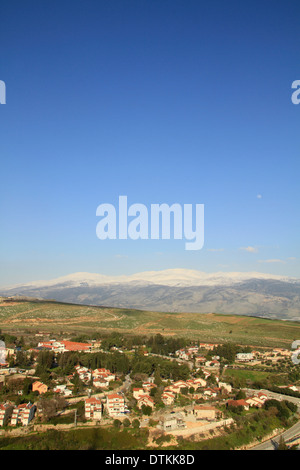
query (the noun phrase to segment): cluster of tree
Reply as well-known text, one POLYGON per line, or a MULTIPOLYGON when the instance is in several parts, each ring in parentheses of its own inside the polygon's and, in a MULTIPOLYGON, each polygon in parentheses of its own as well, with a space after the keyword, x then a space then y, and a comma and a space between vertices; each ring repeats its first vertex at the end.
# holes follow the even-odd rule
POLYGON ((149 337, 141 335, 129 336, 131 335, 123 335, 117 332, 113 332, 102 339, 101 348, 108 351, 113 347, 120 348, 124 348, 128 350, 132 349, 135 346, 141 346, 145 345, 153 354, 165 355, 174 354, 176 350, 183 348, 188 344, 187 340, 183 338, 167 338, 160 334, 149 337))
POLYGON ((56 397, 51 399, 42 397, 39 401, 38 406, 41 411, 43 418, 44 421, 49 421, 49 420, 57 415, 57 413, 65 409, 67 405, 66 399, 63 397, 58 396, 56 397))
POLYGON ((37 360, 36 374, 40 376, 46 373, 51 369, 52 369, 55 364, 55 355, 53 351, 43 350, 41 351, 40 351, 38 355, 37 360))
POLYGON ((227 362, 232 364, 235 360, 236 354, 241 351, 241 350, 240 346, 239 346, 234 343, 228 342, 229 343, 225 343, 222 345, 215 346, 211 354, 211 356, 215 356, 216 355, 223 359, 227 362))
POLYGON ((291 415, 291 414, 296 412, 297 411, 297 407, 298 406, 293 403, 288 401, 284 401, 280 402, 280 401, 274 399, 270 399, 265 402, 264 406, 265 410, 276 409, 276 414, 280 420, 288 420, 291 415))
POLYGON ((119 348, 124 347, 124 336, 121 334, 117 332, 113 332, 107 337, 102 339, 101 344, 101 348, 104 350, 108 351, 113 347, 119 348))
MULTIPOLYGON (((18 340, 17 337, 6 333, 2 333, 2 331, 0 328, 0 341, 4 341, 6 345, 7 344, 13 344, 17 345, 18 344, 18 340)), ((23 338, 22 339, 23 341, 23 338)))
POLYGON ((15 357, 11 356, 6 357, 9 364, 9 367, 14 368, 12 367, 28 368, 32 365, 34 361, 34 357, 32 353, 29 357, 28 355, 25 351, 21 350, 17 350, 15 357))
POLYGON ((164 379, 183 380, 188 380, 190 372, 188 366, 185 364, 178 364, 175 360, 171 360, 159 358, 154 356, 135 356, 131 362, 131 368, 132 374, 143 373, 149 376, 156 372, 156 380, 159 380, 158 376, 164 379))
POLYGON ((162 379, 185 380, 189 378, 189 367, 185 364, 180 364, 174 360, 166 359, 153 356, 146 356, 139 354, 134 355, 131 359, 128 356, 117 351, 109 352, 88 353, 70 352, 66 352, 59 354, 55 357, 53 351, 39 351, 37 361, 36 374, 46 382, 49 382, 50 374, 55 371, 65 376, 70 375, 75 372, 75 366, 79 364, 90 369, 104 368, 108 369, 113 373, 117 373, 125 375, 131 373, 132 375, 141 374, 148 376, 155 374, 156 385, 160 385, 162 379))
POLYGON ((127 418, 126 418, 122 421, 116 419, 113 421, 113 425, 116 429, 120 429, 123 424, 124 429, 125 428, 127 428, 131 425, 134 429, 138 429, 140 426, 140 422, 138 419, 134 419, 131 423, 130 420, 127 418))
POLYGON ((296 382, 300 380, 300 369, 296 367, 289 371, 288 378, 289 382, 295 383, 296 382))
POLYGON ((156 334, 155 336, 152 336, 146 340, 145 344, 147 348, 149 348, 153 354, 165 355, 166 356, 170 354, 174 354, 178 350, 184 348, 187 344, 187 340, 183 338, 170 338, 164 337, 160 334, 156 334))
POLYGON ((113 373, 118 373, 127 374, 130 370, 130 361, 127 355, 121 353, 117 351, 113 351, 115 352, 105 353, 101 352, 97 353, 86 353, 80 354, 79 361, 80 359, 80 364, 90 369, 105 368, 109 369, 113 373))

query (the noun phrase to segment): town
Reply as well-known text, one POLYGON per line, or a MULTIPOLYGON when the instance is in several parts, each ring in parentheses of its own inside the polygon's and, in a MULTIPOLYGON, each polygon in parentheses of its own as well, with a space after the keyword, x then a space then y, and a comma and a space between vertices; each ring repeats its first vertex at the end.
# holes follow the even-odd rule
MULTIPOLYGON (((237 345, 233 343, 216 344, 188 341, 183 338, 164 337, 160 333, 150 337, 125 335, 115 332, 101 336, 97 333, 89 338, 66 338, 62 337, 52 338, 48 332, 39 332, 26 339, 1 332, 2 348, 0 370, 0 437, 24 436, 31 432, 40 432, 54 428, 66 430, 95 427, 115 430, 136 429, 146 431, 146 446, 156 447, 171 445, 177 446, 182 440, 199 443, 239 431, 246 424, 253 427, 252 437, 248 431, 244 443, 241 438, 240 447, 257 444, 279 429, 283 430, 297 423, 300 404, 300 374, 298 366, 291 361, 292 350, 282 348, 254 348, 237 345)), ((300 437, 297 433, 291 441, 284 444, 297 445, 300 437)))

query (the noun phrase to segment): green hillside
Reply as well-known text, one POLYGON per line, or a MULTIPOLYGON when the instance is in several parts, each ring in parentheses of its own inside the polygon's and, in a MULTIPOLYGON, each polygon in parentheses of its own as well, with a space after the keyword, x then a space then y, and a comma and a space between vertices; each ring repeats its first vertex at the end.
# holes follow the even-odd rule
POLYGON ((0 327, 3 331, 21 334, 31 334, 39 332, 47 332, 54 335, 62 332, 66 334, 76 333, 109 332, 113 330, 135 335, 152 335, 157 333, 186 337, 205 342, 224 342, 229 341, 256 346, 289 347, 294 339, 300 339, 300 322, 294 322, 264 319, 256 317, 233 315, 186 313, 179 313, 159 312, 101 307, 68 304, 51 301, 1 301, 0 306, 0 327))

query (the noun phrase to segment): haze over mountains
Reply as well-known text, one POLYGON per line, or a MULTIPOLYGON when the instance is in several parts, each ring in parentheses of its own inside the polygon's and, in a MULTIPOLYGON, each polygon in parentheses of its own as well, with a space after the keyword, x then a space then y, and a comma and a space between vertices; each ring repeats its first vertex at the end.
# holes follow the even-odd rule
POLYGON ((275 318, 300 321, 300 280, 290 277, 252 272, 248 273, 230 272, 207 273, 195 270, 181 269, 170 269, 162 271, 151 271, 125 276, 108 276, 99 274, 83 273, 77 273, 47 281, 39 281, 0 288, 0 294, 6 296, 23 296, 46 299, 53 299, 65 302, 94 305, 98 305, 170 312, 213 313, 252 315, 268 318, 275 318))

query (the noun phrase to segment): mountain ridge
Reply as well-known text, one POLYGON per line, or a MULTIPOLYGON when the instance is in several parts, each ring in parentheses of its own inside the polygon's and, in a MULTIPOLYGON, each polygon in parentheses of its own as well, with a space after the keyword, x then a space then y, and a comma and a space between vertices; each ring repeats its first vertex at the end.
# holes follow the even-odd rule
POLYGON ((264 318, 273 318, 289 320, 300 320, 300 279, 262 273, 204 273, 200 271, 176 269, 174 270, 150 271, 127 276, 106 276, 101 274, 81 273, 76 273, 47 281, 39 281, 6 288, 0 288, 0 295, 11 296, 20 295, 44 299, 54 299, 58 301, 65 302, 94 305, 103 305, 119 308, 129 308, 160 311, 160 312, 209 313, 213 312, 226 314, 258 316, 264 318))
POLYGON ((266 279, 279 280, 285 282, 300 282, 300 279, 292 277, 258 272, 221 272, 207 273, 202 271, 189 269, 177 268, 157 271, 149 271, 141 272, 129 275, 124 275, 112 276, 96 273, 78 272, 48 280, 41 280, 7 286, 2 286, 1 290, 15 289, 21 287, 36 287, 49 286, 67 283, 71 283, 78 286, 84 282, 90 285, 117 284, 121 284, 131 282, 140 282, 151 283, 161 285, 187 285, 191 286, 202 285, 216 285, 223 284, 223 285, 241 282, 251 279, 266 279))

